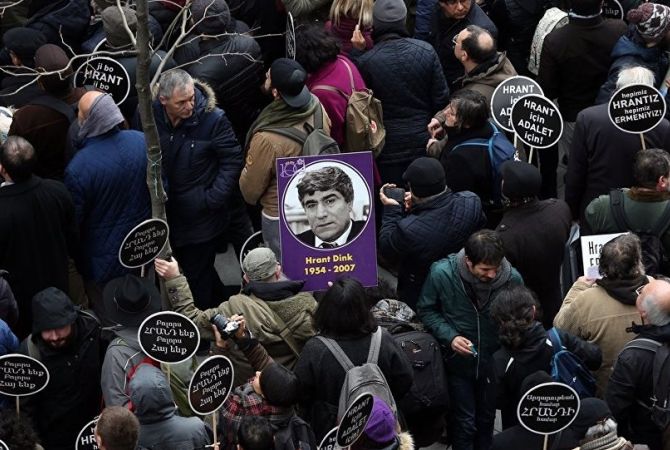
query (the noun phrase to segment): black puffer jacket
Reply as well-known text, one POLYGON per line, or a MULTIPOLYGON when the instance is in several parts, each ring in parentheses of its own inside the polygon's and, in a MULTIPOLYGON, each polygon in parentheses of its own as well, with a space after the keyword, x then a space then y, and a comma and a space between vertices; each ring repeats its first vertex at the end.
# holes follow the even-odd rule
MULTIPOLYGON (((650 406, 653 393, 653 365, 655 353, 647 350, 635 348, 622 350, 615 364, 606 393, 606 400, 618 425, 619 433, 633 442, 641 444, 647 444, 651 450, 661 450, 662 446, 662 432, 651 422, 650 411, 638 403, 638 400, 650 406)), ((639 334, 638 338, 652 339, 667 345, 670 341, 670 324, 661 327, 653 326, 634 326, 632 332, 639 334)))
MULTIPOLYGON (((547 333, 541 323, 535 322, 525 333, 523 341, 517 349, 508 349, 503 346, 493 354, 497 392, 497 407, 501 409, 503 428, 507 428, 518 424, 516 409, 522 394, 521 389, 524 379, 529 375, 539 370, 551 373, 551 362, 553 355, 553 349, 549 340, 547 333), (514 359, 510 363, 510 358, 514 359)), ((557 329, 562 345, 581 359, 586 367, 590 370, 595 370, 599 368, 602 362, 602 354, 599 347, 561 330, 557 329)))
POLYGON ((263 100, 260 88, 264 80, 263 67, 260 47, 254 38, 241 34, 221 37, 217 39, 205 40, 196 39, 178 57, 178 64, 198 60, 198 62, 186 67, 191 76, 207 83, 213 88, 218 102, 218 106, 224 110, 232 124, 239 141, 243 140, 250 126, 259 114, 263 100))
POLYGON ((460 250, 469 236, 474 232, 483 227, 486 221, 479 198, 471 192, 466 191, 455 193, 449 190, 423 203, 417 205, 404 217, 400 206, 385 206, 383 220, 379 238, 379 250, 385 258, 400 261, 398 276, 398 298, 414 309, 424 282, 432 263, 460 250))
POLYGON ((28 20, 25 26, 42 32, 47 38, 48 42, 63 47, 63 40, 76 51, 85 37, 88 29, 91 14, 88 0, 61 0, 53 2, 35 2, 39 5, 44 5, 41 9, 37 10, 28 20))
POLYGON ((437 55, 431 46, 425 42, 409 38, 404 38, 396 34, 386 34, 377 39, 373 48, 363 54, 353 51, 350 55, 358 67, 368 87, 373 90, 375 97, 382 101, 384 124, 387 132, 385 146, 377 161, 379 165, 408 163, 425 154, 425 146, 429 137, 426 127, 435 113, 447 104, 449 92, 437 55))

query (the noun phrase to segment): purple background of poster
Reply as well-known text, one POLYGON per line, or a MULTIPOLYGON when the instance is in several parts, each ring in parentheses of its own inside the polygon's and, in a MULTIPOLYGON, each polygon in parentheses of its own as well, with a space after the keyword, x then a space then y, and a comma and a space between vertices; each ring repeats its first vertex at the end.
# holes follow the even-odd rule
POLYGON ((280 222, 280 234, 283 272, 291 279, 306 281, 303 290, 314 290, 327 289, 327 283, 343 276, 355 277, 365 286, 377 286, 376 240, 375 235, 373 167, 371 151, 322 156, 278 158, 276 162, 276 170, 278 183, 280 222), (308 246, 297 239, 289 227, 285 216, 284 205, 287 188, 293 178, 312 164, 325 161, 343 162, 361 175, 366 184, 370 200, 370 212, 364 228, 352 242, 334 249, 319 249, 308 246), (335 273, 335 266, 344 267, 355 263, 354 270, 335 273), (325 273, 315 274, 305 273, 312 268, 325 268, 325 273), (297 172, 293 172, 292 167, 300 167, 297 172))

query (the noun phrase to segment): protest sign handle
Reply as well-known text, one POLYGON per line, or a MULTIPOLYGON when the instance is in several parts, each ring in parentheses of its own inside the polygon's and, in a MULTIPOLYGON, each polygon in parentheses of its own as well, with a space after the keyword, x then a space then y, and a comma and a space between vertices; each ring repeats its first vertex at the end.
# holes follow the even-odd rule
POLYGON ((530 149, 528 159, 528 163, 531 164, 532 164, 532 160, 534 151, 534 147, 530 147, 530 149))
POLYGON ((548 434, 546 434, 545 433, 544 438, 543 450, 547 450, 548 446, 548 434))
POLYGON ((217 435, 217 419, 216 421, 217 412, 215 411, 212 416, 213 435, 214 439, 213 443, 216 447, 217 442, 218 444, 217 435))
POLYGON ((360 28, 362 21, 364 6, 366 2, 364 1, 361 2, 361 7, 359 13, 358 26, 360 30, 360 28))
POLYGON ((172 384, 171 383, 171 365, 167 365, 166 371, 167 373, 167 377, 168 385, 172 384))
POLYGON ((640 138, 641 142, 642 150, 646 150, 646 145, 644 137, 644 133, 640 133, 640 138))
POLYGON ((513 145, 515 148, 516 149, 518 144, 517 141, 518 140, 517 135, 516 133, 513 133, 513 145))
POLYGON ((16 405, 17 417, 21 416, 20 415, 20 397, 18 396, 16 396, 16 405))

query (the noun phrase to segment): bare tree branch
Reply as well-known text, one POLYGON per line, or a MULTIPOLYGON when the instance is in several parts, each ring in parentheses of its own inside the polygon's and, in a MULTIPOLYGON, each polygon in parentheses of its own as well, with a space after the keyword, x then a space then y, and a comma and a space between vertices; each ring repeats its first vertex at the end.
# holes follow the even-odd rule
POLYGON ((135 36, 129 26, 127 19, 123 10, 121 0, 116 0, 116 4, 121 16, 124 28, 127 34, 130 39, 133 46, 134 47, 138 46, 137 45, 137 44, 135 36))
POLYGON ((19 1, 12 2, 8 2, 4 1, 0 2, 0 17, 1 19, 4 15, 5 11, 10 8, 14 7, 24 2, 26 0, 17 0, 19 1))

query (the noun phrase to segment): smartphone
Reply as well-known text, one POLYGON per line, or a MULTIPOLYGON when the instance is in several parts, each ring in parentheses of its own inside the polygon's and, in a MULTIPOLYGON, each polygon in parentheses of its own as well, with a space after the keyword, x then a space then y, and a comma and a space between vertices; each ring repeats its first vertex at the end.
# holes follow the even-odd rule
POLYGON ((388 187, 384 188, 384 194, 389 198, 396 200, 401 206, 404 204, 405 190, 401 188, 393 187, 388 187))

